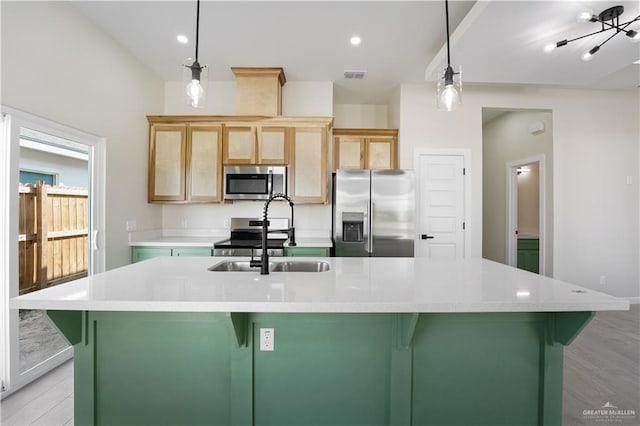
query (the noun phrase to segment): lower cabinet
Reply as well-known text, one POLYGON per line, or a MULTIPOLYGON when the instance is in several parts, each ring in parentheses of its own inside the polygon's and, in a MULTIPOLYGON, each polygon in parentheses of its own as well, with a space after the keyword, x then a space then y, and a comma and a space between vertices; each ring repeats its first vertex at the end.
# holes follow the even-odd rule
POLYGON ((562 426, 563 349, 591 318, 592 312, 509 313, 376 313, 320 314, 212 312, 107 312, 47 311, 48 315, 74 346, 74 419, 77 425, 147 425, 278 426, 359 425, 363 426, 406 425, 434 426, 451 425, 480 425, 562 426), (275 330, 274 351, 259 351, 261 327, 275 330))
POLYGON ((539 239, 518 239, 517 250, 517 268, 536 273, 539 273, 539 239))
POLYGON ((155 257, 166 256, 212 256, 214 251, 210 248, 202 247, 157 247, 135 246, 131 248, 131 262, 134 263, 155 257))
POLYGON ((330 257, 330 247, 285 247, 285 256, 290 257, 330 257))

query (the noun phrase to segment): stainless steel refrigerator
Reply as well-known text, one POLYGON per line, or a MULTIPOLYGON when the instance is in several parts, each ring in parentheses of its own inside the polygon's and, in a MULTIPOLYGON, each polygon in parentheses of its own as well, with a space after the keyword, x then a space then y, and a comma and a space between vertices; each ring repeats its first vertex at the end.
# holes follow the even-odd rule
POLYGON ((410 170, 337 170, 334 177, 333 212, 333 237, 336 257, 353 256, 370 257, 414 257, 414 229, 415 189, 414 172, 410 170))

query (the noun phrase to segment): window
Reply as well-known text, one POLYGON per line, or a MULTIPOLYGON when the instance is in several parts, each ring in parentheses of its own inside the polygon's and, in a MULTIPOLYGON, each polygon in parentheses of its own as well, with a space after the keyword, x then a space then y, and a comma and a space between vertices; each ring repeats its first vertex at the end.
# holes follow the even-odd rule
POLYGON ((51 186, 55 186, 57 182, 56 175, 53 174, 34 171, 20 170, 19 182, 23 184, 33 184, 35 185, 38 180, 42 180, 46 184, 51 186))

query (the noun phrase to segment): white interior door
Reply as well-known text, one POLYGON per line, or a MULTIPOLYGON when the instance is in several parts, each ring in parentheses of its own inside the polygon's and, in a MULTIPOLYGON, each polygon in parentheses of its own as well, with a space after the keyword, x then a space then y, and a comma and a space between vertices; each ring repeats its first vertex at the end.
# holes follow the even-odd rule
POLYGON ((425 154, 417 156, 418 166, 418 210, 416 248, 416 255, 420 257, 452 259, 465 257, 465 159, 464 155, 455 155, 425 154))

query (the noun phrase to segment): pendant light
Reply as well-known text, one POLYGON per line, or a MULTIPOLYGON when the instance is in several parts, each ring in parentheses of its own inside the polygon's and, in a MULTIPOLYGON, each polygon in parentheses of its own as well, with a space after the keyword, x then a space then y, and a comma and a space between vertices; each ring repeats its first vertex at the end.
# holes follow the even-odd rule
POLYGON ((208 68, 205 66, 201 66, 198 60, 199 32, 200 0, 197 0, 196 29, 195 60, 188 58, 183 65, 183 80, 185 84, 185 90, 187 103, 194 108, 201 108, 205 106, 208 76, 208 68))
POLYGON ((456 72, 452 69, 450 58, 449 22, 448 4, 448 0, 445 0, 446 25, 447 37, 447 66, 442 74, 438 76, 437 93, 437 103, 438 109, 449 111, 455 109, 461 104, 462 96, 461 69, 456 72))

